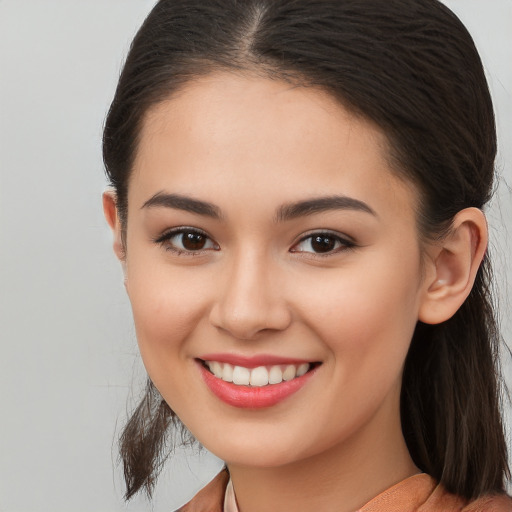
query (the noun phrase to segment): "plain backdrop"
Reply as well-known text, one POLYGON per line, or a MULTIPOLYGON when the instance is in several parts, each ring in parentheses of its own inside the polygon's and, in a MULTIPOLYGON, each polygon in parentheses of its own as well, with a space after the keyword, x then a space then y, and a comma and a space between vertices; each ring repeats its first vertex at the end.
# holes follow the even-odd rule
MULTIPOLYGON (((0 0, 0 493, 0 512, 173 511, 217 472, 222 463, 209 454, 180 450, 164 471, 152 504, 139 497, 125 506, 116 446, 116 437, 146 378, 138 354, 128 301, 124 292, 120 268, 112 253, 110 235, 101 212, 101 194, 105 186, 100 145, 102 125, 129 42, 155 1, 145 0, 0 0)), ((500 141, 498 168, 501 175, 494 202, 488 213, 500 287, 502 318, 505 338, 511 345, 512 257, 512 49, 512 0, 451 0, 447 2, 468 26, 482 55, 496 107, 500 141)), ((505 371, 511 384, 512 364, 504 357, 505 371)))

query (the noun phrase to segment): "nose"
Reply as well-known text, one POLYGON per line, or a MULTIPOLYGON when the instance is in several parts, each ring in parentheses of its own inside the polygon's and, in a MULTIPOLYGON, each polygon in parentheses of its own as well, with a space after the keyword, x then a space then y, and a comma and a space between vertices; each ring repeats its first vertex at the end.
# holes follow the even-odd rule
POLYGON ((241 340, 250 340, 255 339, 264 332, 281 331, 285 329, 290 325, 292 316, 285 297, 282 275, 276 268, 264 258, 254 255, 240 258, 232 262, 219 277, 221 282, 213 305, 210 313, 210 322, 217 328, 227 332, 232 336, 241 340))

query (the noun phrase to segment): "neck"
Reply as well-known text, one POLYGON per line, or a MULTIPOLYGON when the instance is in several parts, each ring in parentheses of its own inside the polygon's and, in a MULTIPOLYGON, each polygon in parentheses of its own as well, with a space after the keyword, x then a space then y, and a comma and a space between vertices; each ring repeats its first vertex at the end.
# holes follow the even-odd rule
POLYGON ((406 478, 420 472, 411 459, 404 440, 398 419, 398 425, 384 433, 378 427, 382 425, 379 421, 369 423, 350 439, 344 441, 326 452, 283 466, 258 468, 228 464, 240 512, 274 512, 291 509, 295 512, 311 512, 321 510, 327 512, 350 512, 358 509, 384 490, 406 478))

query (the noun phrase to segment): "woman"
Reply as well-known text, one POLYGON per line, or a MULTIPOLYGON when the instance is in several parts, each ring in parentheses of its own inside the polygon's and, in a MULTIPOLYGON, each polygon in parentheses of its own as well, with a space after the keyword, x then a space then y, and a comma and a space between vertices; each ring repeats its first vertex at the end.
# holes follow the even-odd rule
POLYGON ((489 293, 490 275, 484 207, 491 194, 496 143, 493 110, 479 56, 467 31, 453 13, 435 0, 214 0, 160 0, 134 39, 105 125, 104 160, 113 191, 104 195, 104 211, 114 234, 114 249, 123 266, 142 357, 150 379, 147 395, 127 425, 121 441, 128 498, 142 488, 151 492, 168 430, 181 421, 199 442, 225 461, 228 468, 182 510, 268 511, 279 510, 509 510, 512 504, 503 491, 508 468, 499 408, 500 394, 496 368, 497 334, 489 293))

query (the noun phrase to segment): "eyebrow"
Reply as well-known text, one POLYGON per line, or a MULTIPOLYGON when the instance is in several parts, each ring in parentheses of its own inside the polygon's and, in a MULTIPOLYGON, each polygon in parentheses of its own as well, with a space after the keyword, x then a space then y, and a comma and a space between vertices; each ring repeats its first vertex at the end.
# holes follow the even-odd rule
POLYGON ((298 217, 310 215, 331 210, 353 210, 367 213, 377 217, 376 212, 367 204, 357 199, 345 196, 334 195, 332 196, 320 197, 283 205, 277 210, 276 219, 277 222, 291 220, 298 217))
POLYGON ((146 208, 161 207, 176 209, 185 211, 217 219, 221 219, 221 213, 219 208, 211 203, 176 194, 169 194, 162 192, 158 192, 143 204, 142 209, 146 208))
MULTIPOLYGON (((376 212, 367 204, 357 199, 345 196, 335 195, 310 199, 283 205, 276 210, 275 222, 282 222, 294 219, 303 216, 311 215, 331 210, 352 210, 364 212, 372 215, 377 216, 376 212)), ((181 210, 221 220, 222 216, 220 208, 211 203, 181 195, 158 192, 144 203, 141 209, 145 208, 162 207, 181 210)))

